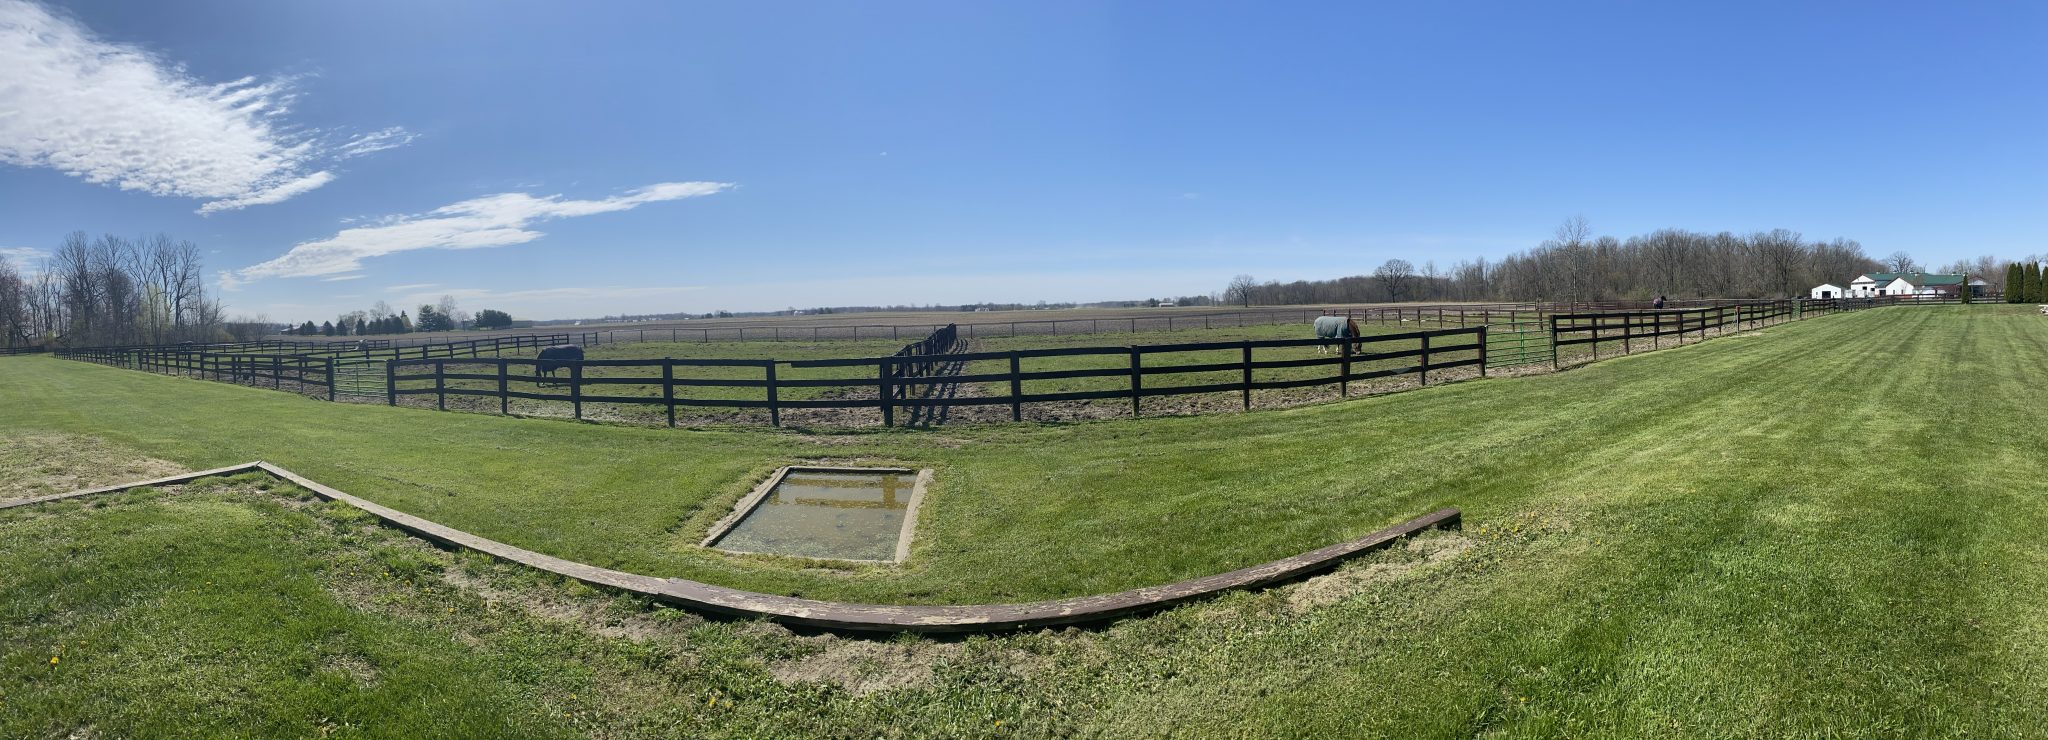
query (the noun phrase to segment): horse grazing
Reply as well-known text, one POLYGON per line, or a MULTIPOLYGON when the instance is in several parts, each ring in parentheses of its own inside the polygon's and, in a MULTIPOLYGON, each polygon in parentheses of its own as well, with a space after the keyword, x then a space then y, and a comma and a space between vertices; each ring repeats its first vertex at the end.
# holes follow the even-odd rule
POLYGON ((583 349, 577 345, 558 345, 541 349, 537 357, 536 370, 540 375, 552 378, 555 371, 573 367, 584 360, 583 349))
POLYGON ((1313 325, 1316 337, 1325 341, 1318 346, 1318 354, 1328 353, 1331 340, 1350 340, 1354 346, 1359 342, 1360 332, 1356 320, 1346 316, 1332 315, 1316 317, 1313 325))

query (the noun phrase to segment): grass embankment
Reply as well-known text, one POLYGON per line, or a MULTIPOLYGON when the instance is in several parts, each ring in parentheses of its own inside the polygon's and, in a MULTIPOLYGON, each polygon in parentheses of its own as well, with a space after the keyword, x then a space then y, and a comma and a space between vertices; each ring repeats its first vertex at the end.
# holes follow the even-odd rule
POLYGON ((681 626, 645 640, 469 620, 464 606, 334 611, 345 543, 295 536, 306 524, 216 510, 206 497, 133 500, 101 513, 84 506, 0 518, 0 699, 31 735, 115 717, 103 730, 204 721, 154 708, 230 695, 235 712, 295 706, 280 723, 346 716, 354 694, 300 695, 264 676, 322 676, 307 636, 364 641, 395 631, 371 657, 380 675, 418 679, 374 684, 391 716, 476 732, 462 717, 534 734, 578 729, 553 714, 575 689, 602 687, 631 698, 590 718, 605 732, 968 734, 982 731, 1231 734, 2023 734, 2048 722, 2048 510, 2038 496, 2048 424, 2033 399, 2048 323, 2005 307, 1910 308, 1833 317, 1547 376, 1468 383, 1356 402, 1248 415, 819 437, 773 432, 673 432, 345 405, 39 358, 0 360, 0 418, 9 434, 83 433, 194 468, 262 457, 386 504, 532 549, 600 564, 806 596, 936 602, 1035 598, 1102 591, 1202 575, 1309 549, 1445 504, 1466 508, 1469 523, 1440 561, 1351 567, 1337 581, 1227 598, 1097 632, 937 643, 810 642, 746 625, 681 626), (688 544, 754 476, 786 460, 815 456, 898 461, 938 468, 910 567, 831 573, 698 552, 688 544), (847 647, 924 654, 925 678, 866 695, 806 683, 783 659, 847 647), (100 628, 131 645, 120 660, 65 657, 85 674, 59 674, 45 653, 100 628), (208 683, 183 678, 192 661, 249 663, 208 683), (213 602, 264 615, 203 629, 213 602), (90 696, 155 697, 159 688, 173 696, 120 711, 90 696), (190 561, 149 555, 152 540, 192 554, 190 561), (212 580, 223 594, 172 597, 212 580))

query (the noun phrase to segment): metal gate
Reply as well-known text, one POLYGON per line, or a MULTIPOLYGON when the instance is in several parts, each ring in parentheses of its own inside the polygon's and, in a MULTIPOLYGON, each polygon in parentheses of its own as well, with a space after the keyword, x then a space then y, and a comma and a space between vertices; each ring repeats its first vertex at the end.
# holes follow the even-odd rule
POLYGON ((390 388, 386 359, 338 359, 334 359, 334 390, 337 400, 373 398, 379 401, 387 400, 390 388))
POLYGON ((1550 362, 1552 358, 1552 337, 1546 324, 1532 318, 1525 321, 1488 324, 1486 334, 1486 368, 1491 369, 1550 362))

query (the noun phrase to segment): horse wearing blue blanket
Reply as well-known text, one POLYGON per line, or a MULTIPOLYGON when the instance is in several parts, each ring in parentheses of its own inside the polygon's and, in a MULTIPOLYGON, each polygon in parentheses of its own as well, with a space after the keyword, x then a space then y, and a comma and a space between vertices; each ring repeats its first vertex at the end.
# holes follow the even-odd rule
POLYGON ((1338 340, 1350 340, 1355 347, 1359 341, 1360 333, 1356 320, 1346 316, 1326 315, 1316 318, 1313 325, 1316 337, 1325 341, 1318 346, 1318 354, 1327 353, 1331 344, 1338 340))

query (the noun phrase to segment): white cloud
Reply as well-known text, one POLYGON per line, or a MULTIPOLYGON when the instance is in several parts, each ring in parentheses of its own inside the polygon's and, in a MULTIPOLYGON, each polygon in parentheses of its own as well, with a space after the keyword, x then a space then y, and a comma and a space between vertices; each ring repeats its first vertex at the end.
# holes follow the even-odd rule
POLYGON ((451 296, 463 303, 482 301, 515 303, 527 305, 569 302, 575 305, 586 305, 593 299, 615 300, 671 297, 704 290, 701 286, 596 286, 592 287, 563 287, 506 291, 475 288, 460 288, 417 292, 403 297, 402 303, 432 302, 443 296, 451 296))
POLYGON ((390 292, 402 292, 437 287, 439 284, 429 283, 422 284, 413 284, 390 286, 386 290, 390 292))
POLYGON ((336 148, 336 153, 339 158, 349 158, 405 146, 419 136, 400 127, 390 127, 382 130, 353 137, 336 148))
POLYGON ((333 144, 283 121, 293 96, 289 80, 260 81, 253 76, 213 85, 194 78, 179 66, 138 47, 103 40, 73 20, 24 0, 0 0, 0 107, 0 164, 53 169, 91 182, 162 196, 204 199, 200 214, 280 202, 325 185, 336 177, 321 163, 401 146, 415 137, 393 127, 333 144))
POLYGON ((48 251, 34 248, 20 247, 0 247, 0 258, 4 258, 19 264, 36 263, 51 256, 48 251))
POLYGON ((277 258, 222 275, 222 286, 231 289, 245 282, 275 277, 310 277, 359 271, 365 259, 407 251, 426 249, 469 249, 516 245, 540 238, 543 234, 528 227, 541 221, 627 210, 649 203, 705 196, 731 189, 731 183, 701 182, 658 183, 611 198, 596 200, 563 200, 560 195, 536 196, 523 193, 504 193, 464 201, 419 215, 390 217, 377 225, 345 229, 330 238, 298 244, 277 258))
POLYGON ((363 274, 352 274, 348 275, 344 275, 322 278, 322 282, 336 282, 360 279, 368 276, 363 274))

